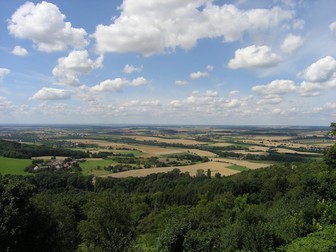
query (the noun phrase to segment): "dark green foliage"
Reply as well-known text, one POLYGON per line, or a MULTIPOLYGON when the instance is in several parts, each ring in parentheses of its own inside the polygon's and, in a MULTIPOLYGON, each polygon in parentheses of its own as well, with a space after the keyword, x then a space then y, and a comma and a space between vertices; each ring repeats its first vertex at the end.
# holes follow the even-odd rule
POLYGON ((161 234, 158 240, 157 250, 159 251, 166 252, 176 252, 183 251, 184 249, 184 245, 185 237, 190 228, 190 224, 189 223, 182 219, 183 220, 175 220, 168 224, 165 229, 161 234))
POLYGON ((77 158, 82 158, 89 157, 88 153, 80 151, 76 151, 68 149, 56 148, 50 147, 43 145, 32 145, 19 143, 15 142, 0 140, 0 156, 12 158, 24 158, 22 159, 41 156, 65 156, 77 158))
POLYGON ((83 246, 89 249, 93 249, 95 251, 127 251, 135 235, 132 220, 130 217, 130 207, 125 196, 112 193, 110 190, 106 192, 92 195, 92 198, 84 208, 87 218, 79 223, 79 232, 83 240, 83 246))
POLYGON ((324 156, 324 159, 326 163, 331 169, 335 169, 336 167, 336 144, 335 144, 327 150, 324 156))

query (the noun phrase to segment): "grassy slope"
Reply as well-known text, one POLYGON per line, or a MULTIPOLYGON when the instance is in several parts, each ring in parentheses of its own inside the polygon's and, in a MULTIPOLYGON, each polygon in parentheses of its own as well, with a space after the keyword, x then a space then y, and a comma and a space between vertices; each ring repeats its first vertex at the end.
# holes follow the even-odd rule
POLYGON ((24 168, 28 166, 32 163, 32 160, 30 159, 18 159, 10 158, 0 157, 0 173, 3 174, 15 174, 26 175, 29 173, 24 172, 24 168))

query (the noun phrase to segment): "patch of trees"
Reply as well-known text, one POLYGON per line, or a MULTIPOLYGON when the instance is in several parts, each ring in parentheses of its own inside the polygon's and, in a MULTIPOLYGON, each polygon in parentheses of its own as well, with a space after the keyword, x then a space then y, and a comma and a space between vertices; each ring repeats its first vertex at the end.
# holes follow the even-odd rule
POLYGON ((208 162, 209 160, 209 158, 207 157, 202 157, 198 155, 189 153, 182 153, 184 154, 179 154, 167 155, 167 158, 176 158, 178 160, 187 160, 193 163, 202 162, 208 162))
POLYGON ((76 158, 85 158, 89 157, 89 153, 86 152, 67 149, 62 149, 58 148, 48 147, 44 145, 33 145, 14 142, 8 141, 0 140, 0 156, 12 158, 28 158, 42 156, 66 156, 76 158))

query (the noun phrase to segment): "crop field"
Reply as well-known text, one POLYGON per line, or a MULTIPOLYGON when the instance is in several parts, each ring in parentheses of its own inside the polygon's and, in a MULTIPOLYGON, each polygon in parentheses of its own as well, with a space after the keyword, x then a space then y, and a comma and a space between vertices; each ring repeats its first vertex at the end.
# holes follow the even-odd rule
MULTIPOLYGON (((286 129, 282 128, 245 127, 241 128, 207 127, 160 127, 108 127, 92 128, 88 126, 79 129, 75 127, 71 128, 21 129, 8 140, 13 141, 19 138, 21 143, 32 143, 37 146, 47 145, 49 149, 55 147, 84 153, 84 160, 77 160, 84 175, 124 177, 131 176, 144 176, 154 172, 165 172, 177 168, 194 176, 198 170, 211 171, 213 177, 218 172, 225 177, 246 170, 263 168, 279 162, 294 162, 298 160, 321 158, 324 150, 336 142, 336 139, 328 135, 328 128, 317 129, 312 127, 312 130, 293 128, 286 129), (29 133, 26 139, 25 132, 29 133)), ((30 164, 31 160, 21 161, 8 160, 3 158, 0 161, 1 173, 10 172, 16 174, 22 174, 25 167, 30 164)), ((60 154, 56 157, 56 161, 64 161, 68 156, 60 154)), ((41 156, 31 158, 34 159, 50 160, 51 156, 41 156)))
POLYGON ((167 167, 156 168, 142 169, 133 170, 105 175, 103 176, 120 177, 141 177, 146 176, 153 173, 167 172, 177 168, 178 169, 182 172, 189 172, 190 176, 195 176, 198 170, 203 170, 206 174, 206 172, 209 168, 213 177, 216 173, 220 173, 223 176, 227 176, 235 174, 239 172, 238 170, 228 168, 233 164, 216 162, 212 161, 214 162, 209 162, 192 165, 187 166, 167 167))
POLYGON ((185 139, 167 138, 156 137, 140 136, 128 136, 131 138, 142 141, 153 141, 165 143, 174 143, 188 145, 202 145, 207 144, 207 143, 194 140, 190 139, 185 139))
POLYGON ((225 158, 214 158, 216 159, 212 159, 217 162, 221 162, 226 163, 232 165, 236 165, 246 167, 249 169, 257 169, 267 167, 271 165, 267 163, 265 163, 253 162, 245 160, 241 160, 225 158))
POLYGON ((32 160, 28 159, 18 159, 10 158, 0 157, 0 173, 3 174, 11 174, 28 175, 28 173, 24 171, 24 168, 28 166, 32 163, 32 160))

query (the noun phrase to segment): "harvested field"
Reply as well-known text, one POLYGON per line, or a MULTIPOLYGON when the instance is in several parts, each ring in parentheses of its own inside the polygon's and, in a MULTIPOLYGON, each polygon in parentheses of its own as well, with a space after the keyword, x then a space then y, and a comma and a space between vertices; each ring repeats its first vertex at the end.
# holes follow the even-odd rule
POLYGON ((207 144, 207 143, 194 140, 190 139, 182 139, 164 138, 158 137, 140 136, 131 136, 128 138, 132 138, 135 139, 139 141, 153 141, 165 143, 172 143, 188 145, 203 145, 207 144))
POLYGON ((227 163, 231 165, 235 164, 240 166, 244 166, 250 169, 255 169, 262 168, 270 166, 270 164, 264 163, 256 163, 244 160, 240 160, 225 158, 216 158, 212 161, 227 163))
POLYGON ((221 163, 217 162, 208 162, 204 163, 188 166, 170 167, 155 168, 143 169, 133 170, 122 172, 110 174, 102 176, 103 177, 109 177, 107 176, 119 178, 126 177, 141 177, 146 176, 153 173, 168 172, 172 170, 177 168, 178 169, 182 172, 189 172, 191 176, 195 176, 197 171, 197 170, 202 169, 206 172, 209 168, 210 169, 213 176, 217 173, 219 173, 223 176, 227 176, 239 173, 239 171, 227 168, 228 167, 232 165, 232 164, 221 163))
POLYGON ((211 144, 211 146, 213 146, 224 147, 233 145, 233 143, 218 142, 218 143, 211 144))
POLYGON ((258 151, 249 151, 241 150, 232 151, 235 153, 244 154, 259 155, 264 155, 268 154, 266 152, 258 151))
POLYGON ((310 155, 323 155, 320 153, 304 152, 297 151, 289 149, 282 148, 278 148, 274 150, 280 153, 286 153, 295 154, 310 155))
POLYGON ((269 150, 269 147, 261 146, 252 146, 248 148, 251 150, 256 151, 265 152, 269 150))
POLYGON ((208 151, 206 151, 195 149, 189 149, 186 151, 190 151, 188 152, 196 154, 200 156, 205 156, 210 158, 212 157, 216 157, 216 154, 208 151))

